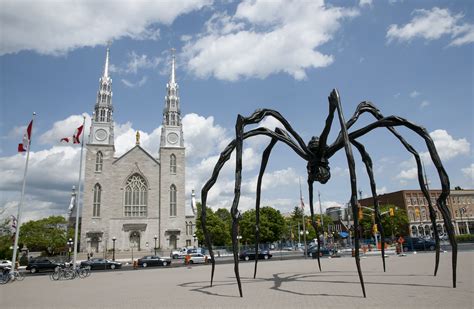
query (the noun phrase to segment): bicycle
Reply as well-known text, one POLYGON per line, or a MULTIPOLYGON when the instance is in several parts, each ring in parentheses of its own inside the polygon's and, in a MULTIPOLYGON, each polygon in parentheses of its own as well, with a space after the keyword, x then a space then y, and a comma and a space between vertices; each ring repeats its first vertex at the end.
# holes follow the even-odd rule
POLYGON ((91 273, 89 268, 76 268, 76 270, 75 271, 77 276, 78 276, 82 279, 83 279, 90 276, 91 273))
POLYGON ((3 269, 2 274, 1 272, 0 284, 4 284, 10 281, 12 281, 12 282, 16 280, 20 281, 24 280, 25 277, 23 273, 22 273, 17 270, 11 270, 11 268, 9 267, 7 267, 3 269))
POLYGON ((57 269, 57 270, 50 274, 50 279, 54 281, 55 281, 65 278, 63 279, 71 280, 75 278, 76 277, 76 273, 73 269, 65 268, 61 268, 63 267, 57 269))

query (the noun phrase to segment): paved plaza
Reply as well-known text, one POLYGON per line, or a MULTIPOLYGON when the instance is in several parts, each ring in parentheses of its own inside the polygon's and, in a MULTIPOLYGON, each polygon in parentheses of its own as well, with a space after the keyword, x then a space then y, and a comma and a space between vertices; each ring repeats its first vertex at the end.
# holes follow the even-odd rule
POLYGON ((0 286, 0 298, 1 308, 183 308, 392 308, 474 308, 473 276, 474 252, 460 252, 458 264, 458 287, 453 290, 451 280, 451 253, 442 253, 438 276, 433 278, 434 253, 410 254, 405 257, 391 256, 387 259, 387 272, 383 274, 381 259, 375 256, 364 258, 361 261, 368 298, 363 298, 353 258, 322 259, 323 272, 317 271, 317 261, 309 259, 278 260, 278 258, 260 263, 256 279, 252 279, 254 262, 240 263, 244 297, 240 299, 233 271, 233 264, 221 264, 216 267, 214 287, 209 287, 210 266, 206 265, 187 267, 143 269, 132 271, 95 272, 88 278, 69 281, 51 281, 48 276, 29 276, 22 282, 16 282, 0 286))

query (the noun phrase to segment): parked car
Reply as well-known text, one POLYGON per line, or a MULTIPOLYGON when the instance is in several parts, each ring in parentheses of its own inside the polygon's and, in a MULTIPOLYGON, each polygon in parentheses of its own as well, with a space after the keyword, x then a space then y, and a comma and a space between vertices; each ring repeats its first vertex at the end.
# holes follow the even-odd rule
MULTIPOLYGON (((317 246, 313 246, 308 248, 308 256, 316 258, 317 256, 317 250, 318 250, 317 246)), ((320 247, 320 256, 322 256, 327 255, 327 256, 331 255, 332 251, 325 247, 320 247)), ((304 252, 303 255, 305 254, 304 252)))
POLYGON ((173 259, 177 259, 184 258, 188 253, 188 248, 184 247, 179 249, 171 251, 170 257, 173 259))
POLYGON ((11 269, 12 265, 12 262, 9 260, 0 260, 0 269, 2 269, 6 267, 10 267, 11 269))
POLYGON ((53 260, 49 258, 45 257, 40 257, 30 260, 26 268, 26 270, 28 270, 32 273, 36 273, 42 271, 56 271, 60 268, 64 268, 66 264, 56 262, 53 260))
POLYGON ((150 256, 145 256, 140 259, 138 259, 138 266, 142 267, 159 266, 169 266, 171 263, 171 259, 158 256, 148 255, 150 256))
POLYGON ((121 268, 122 264, 119 262, 101 258, 93 258, 91 259, 86 261, 82 261, 80 265, 81 268, 85 268, 93 270, 94 269, 116 269, 121 268))
POLYGON ((191 264, 208 263, 212 260, 211 259, 209 256, 199 253, 194 253, 189 255, 189 263, 191 264))
POLYGON ((431 239, 425 239, 417 237, 406 237, 404 242, 403 245, 403 250, 405 251, 409 251, 416 250, 423 251, 427 250, 431 251, 435 250, 435 241, 431 239))
MULTIPOLYGON (((239 259, 242 260, 248 261, 249 260, 255 260, 255 251, 253 250, 244 250, 246 251, 242 251, 239 255, 239 259)), ((259 250, 258 253, 258 259, 264 259, 266 260, 271 258, 272 256, 272 254, 267 250, 259 250)))

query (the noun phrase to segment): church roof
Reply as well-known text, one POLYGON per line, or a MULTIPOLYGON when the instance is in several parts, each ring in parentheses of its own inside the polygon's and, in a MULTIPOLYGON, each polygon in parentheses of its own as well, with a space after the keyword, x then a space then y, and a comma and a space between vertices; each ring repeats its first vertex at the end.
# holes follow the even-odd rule
POLYGON ((132 148, 125 153, 121 156, 116 159, 115 160, 112 164, 114 164, 116 163, 133 151, 138 148, 140 150, 144 153, 152 160, 158 164, 160 164, 160 162, 139 145, 136 145, 136 146, 132 148))

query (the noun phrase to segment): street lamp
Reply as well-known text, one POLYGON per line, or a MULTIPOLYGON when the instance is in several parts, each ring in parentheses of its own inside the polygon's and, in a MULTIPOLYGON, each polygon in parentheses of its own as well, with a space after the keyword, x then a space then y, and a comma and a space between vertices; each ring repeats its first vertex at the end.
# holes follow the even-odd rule
POLYGON ((158 239, 157 235, 154 235, 154 253, 155 257, 157 253, 156 252, 157 248, 156 244, 157 246, 157 237, 158 239))
POLYGON ((196 241, 197 237, 196 233, 193 233, 193 245, 196 247, 200 247, 199 246, 199 244, 197 244, 197 246, 196 245, 196 241))
POLYGON ((238 244, 238 252, 240 255, 240 244, 242 237, 243 236, 239 235, 237 236, 238 244))
POLYGON ((300 235, 304 236, 303 237, 304 242, 305 254, 305 260, 307 257, 307 248, 306 237, 309 233, 309 231, 305 230, 304 231, 300 231, 300 235))
POLYGON ((74 243, 72 239, 73 238, 69 238, 68 242, 67 240, 68 250, 68 260, 71 261, 71 253, 72 247, 74 243))
POLYGON ((116 236, 112 237, 113 245, 113 256, 112 260, 115 261, 115 245, 116 237, 114 237, 116 236))

